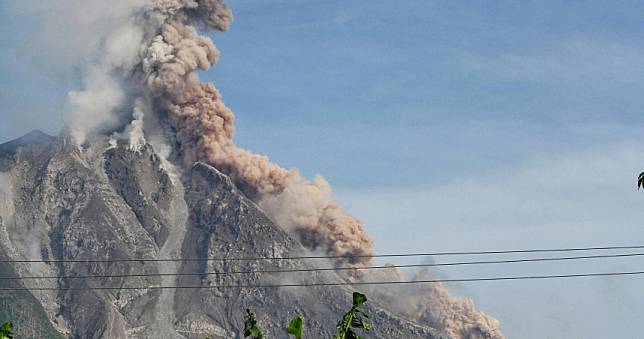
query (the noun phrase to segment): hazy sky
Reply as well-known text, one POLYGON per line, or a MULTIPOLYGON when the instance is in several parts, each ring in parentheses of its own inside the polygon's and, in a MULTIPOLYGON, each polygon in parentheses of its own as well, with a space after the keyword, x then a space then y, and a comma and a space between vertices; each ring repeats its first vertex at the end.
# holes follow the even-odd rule
MULTIPOLYGON (((644 2, 513 1, 297 1, 229 0, 236 17, 230 32, 213 36, 222 54, 221 63, 201 77, 215 82, 237 116, 237 144, 267 155, 286 167, 299 167, 307 176, 322 173, 333 185, 348 210, 365 221, 379 252, 444 251, 644 244, 644 192, 637 192, 634 179, 644 166, 644 2)), ((644 316, 643 277, 565 280, 468 283, 451 286, 452 292, 473 298, 482 309, 499 318, 508 338, 640 338, 638 323, 644 316)), ((37 127, 54 134, 60 127, 66 91, 75 87, 74 76, 62 76, 46 66, 47 50, 34 57, 27 45, 29 18, 8 8, 7 2, 0 1, 0 140, 7 140, 37 127)), ((527 264, 439 270, 442 275, 452 277, 575 273, 644 270, 644 258, 549 264, 527 264)))

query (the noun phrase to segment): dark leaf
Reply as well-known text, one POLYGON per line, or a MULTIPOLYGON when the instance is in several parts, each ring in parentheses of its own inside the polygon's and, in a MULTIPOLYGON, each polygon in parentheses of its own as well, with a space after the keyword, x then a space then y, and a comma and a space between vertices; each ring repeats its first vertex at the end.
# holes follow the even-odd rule
POLYGON ((367 300, 367 298, 365 295, 358 292, 354 292, 353 295, 353 307, 357 308, 362 306, 367 300))
POLYGON ((247 309, 247 317, 244 323, 244 330, 243 332, 245 337, 250 337, 254 339, 263 339, 263 335, 257 324, 256 318, 254 313, 247 309))

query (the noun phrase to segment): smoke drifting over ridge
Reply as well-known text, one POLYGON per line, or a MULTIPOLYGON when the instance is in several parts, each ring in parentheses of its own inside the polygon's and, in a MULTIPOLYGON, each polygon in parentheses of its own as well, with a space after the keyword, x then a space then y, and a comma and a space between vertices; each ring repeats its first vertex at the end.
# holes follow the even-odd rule
MULTIPOLYGON (((61 0, 42 4, 47 19, 52 14, 57 21, 68 21, 79 34, 78 40, 93 48, 77 48, 79 54, 71 57, 72 62, 80 64, 82 90, 70 92, 65 118, 79 147, 95 134, 114 133, 114 137, 129 139, 131 147, 136 150, 147 142, 169 149, 188 166, 197 161, 205 162, 225 173, 279 225, 298 238, 309 249, 334 255, 370 255, 372 243, 359 220, 349 215, 333 200, 331 187, 322 177, 306 180, 295 170, 287 170, 272 162, 266 157, 238 147, 234 143, 234 114, 224 103, 220 94, 213 84, 200 82, 195 71, 208 69, 217 62, 220 53, 208 37, 200 36, 197 29, 226 31, 234 19, 230 10, 222 0, 122 0, 113 4, 100 0, 61 0)), ((404 304, 399 310, 412 318, 432 325, 452 338, 502 338, 496 320, 476 310, 470 302, 452 297, 441 284, 433 284, 413 289, 400 290, 378 293, 404 304)), ((344 265, 359 265, 371 261, 365 257, 338 263, 344 265)), ((377 280, 380 273, 367 273, 364 280, 377 280)), ((75 46, 64 43, 64 52, 69 53, 75 46)))
MULTIPOLYGON (((268 215, 301 239, 311 249, 338 255, 363 255, 371 253, 371 241, 358 220, 347 215, 332 198, 329 185, 321 178, 311 181, 304 179, 297 171, 285 169, 269 161, 267 157, 237 147, 234 143, 234 116, 213 84, 200 82, 195 71, 208 69, 218 61, 219 52, 208 37, 200 35, 198 31, 226 31, 234 18, 229 8, 222 0, 137 0, 119 1, 114 9, 98 1, 63 0, 59 2, 40 4, 46 21, 50 14, 59 15, 57 22, 63 17, 81 28, 78 40, 89 43, 92 49, 77 47, 81 55, 68 57, 69 49, 74 49, 73 43, 64 43, 64 55, 79 66, 81 90, 69 92, 65 121, 79 146, 96 134, 113 133, 115 137, 129 139, 132 149, 138 149, 148 140, 156 146, 168 146, 188 166, 197 161, 208 163, 230 176, 246 194, 263 207, 268 215), (296 200, 298 208, 286 208, 296 200)), ((355 259, 342 264, 354 264, 367 259, 355 259)), ((79 27, 69 27, 70 33, 79 27)))
MULTIPOLYGON (((399 286, 384 285, 380 286, 364 286, 365 292, 376 297, 394 310, 406 315, 411 320, 426 324, 440 331, 440 338, 457 338, 470 339, 489 338, 500 339, 504 337, 499 328, 501 322, 477 309, 472 300, 458 298, 451 295, 446 287, 441 283, 432 283, 430 284, 411 284, 401 290, 399 286)), ((376 280, 393 280, 404 281, 408 279, 399 269, 392 267, 386 270, 374 271, 369 279, 376 280)), ((410 280, 426 280, 437 279, 426 267, 414 273, 410 280)), ((427 263, 434 262, 430 259, 427 263)))

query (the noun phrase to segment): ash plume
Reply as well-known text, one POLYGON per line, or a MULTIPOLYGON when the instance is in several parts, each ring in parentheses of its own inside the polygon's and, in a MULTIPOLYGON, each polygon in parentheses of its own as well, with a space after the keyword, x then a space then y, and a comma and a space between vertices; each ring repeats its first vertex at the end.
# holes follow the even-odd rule
POLYGON ((149 140, 156 148, 171 149, 169 156, 182 159, 188 166, 197 161, 208 163, 229 175, 246 194, 258 203, 263 201, 269 216, 277 219, 276 211, 289 209, 278 204, 292 201, 292 192, 307 192, 318 197, 302 197, 302 206, 307 205, 312 209, 306 212, 299 208, 297 214, 287 218, 280 212, 279 218, 312 249, 326 251, 338 255, 371 253, 371 242, 361 224, 349 216, 330 198, 327 186, 305 180, 295 171, 285 169, 269 161, 267 157, 237 147, 234 143, 234 116, 213 84, 200 82, 195 71, 208 69, 218 61, 219 53, 210 38, 200 35, 199 31, 226 31, 234 18, 229 8, 222 0, 124 0, 114 3, 97 0, 62 0, 38 3, 32 10, 42 17, 39 36, 32 37, 31 45, 48 48, 48 58, 54 60, 52 69, 78 74, 79 89, 69 91, 64 118, 76 143, 79 147, 96 135, 110 133, 116 138, 129 139, 132 150, 138 150, 149 140))
MULTIPOLYGON (((310 182, 294 171, 290 171, 270 162, 268 158, 237 147, 233 144, 234 128, 234 114, 223 102, 220 94, 213 84, 200 83, 193 72, 199 69, 207 69, 217 62, 219 53, 210 39, 200 36, 193 25, 197 25, 203 29, 227 30, 232 20, 232 15, 227 5, 220 1, 189 2, 182 7, 180 2, 158 2, 157 13, 165 16, 158 34, 153 37, 144 53, 142 68, 146 85, 151 96, 157 98, 162 110, 167 113, 167 121, 173 128, 181 156, 189 163, 200 161, 208 163, 229 175, 250 197, 256 200, 277 223, 299 236, 305 246, 311 249, 322 249, 334 255, 365 255, 371 253, 371 241, 358 220, 349 216, 332 200, 330 187, 321 178, 310 182)), ((364 258, 357 258, 349 263, 369 261, 364 258)))
MULTIPOLYGON (((78 147, 97 135, 112 133, 115 139, 128 139, 133 150, 138 150, 147 142, 154 143, 155 148, 171 148, 169 156, 190 166, 195 162, 206 162, 230 176, 244 193, 260 205, 270 217, 301 240, 310 249, 338 255, 370 255, 372 243, 360 222, 347 214, 333 199, 329 185, 321 179, 306 180, 295 170, 287 170, 272 162, 266 157, 238 147, 234 143, 234 114, 224 103, 221 95, 213 84, 200 82, 195 71, 209 69, 218 61, 219 52, 209 37, 199 34, 203 31, 226 31, 234 19, 229 7, 222 0, 126 0, 112 6, 101 0, 62 0, 40 4, 37 9, 43 14, 42 40, 33 45, 50 46, 58 68, 65 70, 72 69, 80 75, 78 81, 80 89, 69 91, 64 118, 78 147), (59 47, 49 45, 63 39, 59 47), (76 46, 74 39, 83 43, 76 46)), ((354 264, 368 261, 362 257, 337 264, 354 264)))
MULTIPOLYGON (((426 324, 440 331, 441 337, 459 339, 503 339, 504 337, 499 328, 501 322, 477 309, 471 299, 463 299, 452 296, 441 282, 436 283, 411 284, 402 289, 398 287, 385 285, 376 287, 370 286, 365 287, 367 293, 375 296, 401 314, 405 315, 411 320, 426 324)), ((366 272, 365 280, 376 281, 388 280, 399 281, 407 280, 402 271, 395 267, 391 267, 385 270, 366 272)), ((422 269, 413 273, 411 280, 429 280, 437 278, 427 269, 422 269)))

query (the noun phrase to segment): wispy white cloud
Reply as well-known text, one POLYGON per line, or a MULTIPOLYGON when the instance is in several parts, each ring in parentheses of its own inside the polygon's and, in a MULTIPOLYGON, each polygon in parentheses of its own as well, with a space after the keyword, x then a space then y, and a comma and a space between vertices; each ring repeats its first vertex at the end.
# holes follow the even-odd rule
POLYGON ((568 86, 572 84, 576 86, 607 88, 624 85, 642 84, 644 80, 644 70, 641 66, 641 62, 644 58, 644 46, 639 46, 635 44, 582 36, 572 36, 549 41, 538 41, 529 46, 517 46, 506 50, 482 51, 478 54, 473 53, 457 52, 458 58, 466 68, 486 75, 484 76, 509 81, 525 81, 568 86))

